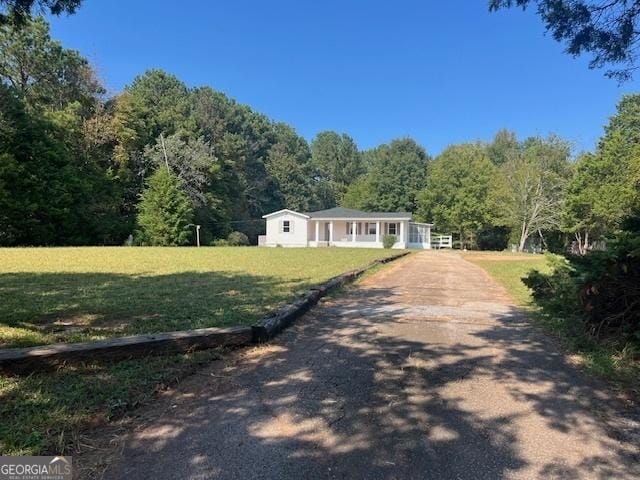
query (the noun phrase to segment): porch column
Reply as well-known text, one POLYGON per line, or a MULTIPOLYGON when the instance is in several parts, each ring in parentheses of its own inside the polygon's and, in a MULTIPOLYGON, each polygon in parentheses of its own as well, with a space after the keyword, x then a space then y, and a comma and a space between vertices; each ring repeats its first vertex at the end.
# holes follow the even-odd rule
POLYGON ((405 231, 404 226, 405 222, 400 222, 400 242, 405 242, 405 238, 404 237, 405 231))
POLYGON ((318 246, 317 244, 319 240, 319 221, 316 220, 315 223, 315 238, 316 246, 318 246))
POLYGON ((356 242, 356 238, 357 226, 356 222, 352 222, 352 242, 356 242))
POLYGON ((376 223, 376 240, 375 238, 376 243, 379 243, 380 241, 380 229, 381 223, 382 222, 378 221, 376 223))
POLYGON ((333 241, 333 221, 330 221, 329 224, 329 243, 331 244, 333 241))

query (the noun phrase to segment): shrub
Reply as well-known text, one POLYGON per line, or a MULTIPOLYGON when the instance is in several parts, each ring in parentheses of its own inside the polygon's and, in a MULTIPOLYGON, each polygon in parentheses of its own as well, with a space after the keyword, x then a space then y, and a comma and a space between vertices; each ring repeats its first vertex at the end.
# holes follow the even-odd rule
POLYGON ((548 255, 547 260, 551 268, 551 274, 544 274, 535 270, 528 274, 528 276, 522 279, 523 283, 531 289, 533 298, 536 304, 542 307, 545 311, 561 316, 565 319, 569 319, 569 317, 575 317, 575 313, 579 310, 578 291, 577 285, 575 279, 575 270, 569 261, 563 257, 552 255, 548 255))
POLYGON ((224 247, 229 246, 229 243, 227 239, 215 239, 211 244, 212 246, 219 247, 224 247))
POLYGON ((594 337, 614 337, 627 341, 640 342, 640 236, 633 232, 621 232, 609 241, 607 251, 592 251, 583 256, 571 256, 564 262, 556 264, 551 274, 545 275, 534 271, 522 281, 533 290, 534 299, 547 313, 581 325, 584 332, 594 337))
POLYGON ((477 248, 480 250, 488 250, 501 251, 507 249, 511 232, 510 228, 502 226, 492 226, 488 227, 484 227, 477 232, 476 240, 477 248))
POLYGON ((383 238, 383 246, 385 249, 389 249, 393 247, 397 240, 395 235, 384 235, 383 238))
POLYGON ((233 231, 227 236, 227 241, 230 246, 244 246, 249 245, 249 240, 247 235, 241 232, 237 231, 233 231))
POLYGON ((581 307, 590 326, 591 332, 598 336, 614 333, 640 341, 640 236, 630 232, 625 232, 618 235, 608 243, 608 248, 604 251, 593 251, 582 257, 576 257, 576 267, 581 307))

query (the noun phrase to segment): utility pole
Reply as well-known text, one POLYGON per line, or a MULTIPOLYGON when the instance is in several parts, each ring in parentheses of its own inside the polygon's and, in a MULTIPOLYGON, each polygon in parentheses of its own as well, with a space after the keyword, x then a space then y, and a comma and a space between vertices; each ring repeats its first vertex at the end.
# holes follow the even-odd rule
POLYGON ((197 247, 200 247, 200 231, 201 225, 195 225, 196 227, 196 231, 197 247))

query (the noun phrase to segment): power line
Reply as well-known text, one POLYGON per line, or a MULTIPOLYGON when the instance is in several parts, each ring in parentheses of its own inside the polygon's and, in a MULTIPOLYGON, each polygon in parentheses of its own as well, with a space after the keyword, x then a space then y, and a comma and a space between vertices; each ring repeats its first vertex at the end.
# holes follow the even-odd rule
POLYGON ((229 221, 222 221, 212 222, 210 223, 214 225, 227 224, 240 224, 244 223, 265 222, 265 220, 263 219, 251 219, 253 220, 249 220, 229 221))

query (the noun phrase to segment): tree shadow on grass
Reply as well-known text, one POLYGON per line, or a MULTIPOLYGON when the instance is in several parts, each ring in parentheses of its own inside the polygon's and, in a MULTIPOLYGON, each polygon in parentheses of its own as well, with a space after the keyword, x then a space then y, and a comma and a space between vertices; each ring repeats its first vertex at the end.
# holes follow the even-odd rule
POLYGON ((241 274, 234 272, 185 272, 179 274, 139 276, 99 273, 25 273, 0 275, 0 324, 9 334, 3 339, 0 332, 0 346, 24 346, 55 341, 77 341, 97 337, 249 324, 277 306, 292 299, 296 294, 310 287, 308 282, 301 279, 281 279, 276 277, 241 274))
POLYGON ((106 478, 399 478, 434 478, 469 479, 519 477, 536 478, 630 477, 638 475, 637 447, 615 438, 602 429, 593 410, 609 399, 605 391, 584 377, 526 325, 520 312, 513 309, 498 312, 487 322, 475 324, 468 319, 417 318, 411 308, 392 301, 399 293, 392 288, 367 288, 320 306, 274 343, 244 355, 240 361, 207 378, 206 373, 183 389, 183 399, 171 398, 169 407, 129 439, 124 455, 107 472, 106 478), (607 455, 580 452, 581 445, 562 443, 566 433, 568 442, 595 442, 607 455), (466 329, 458 342, 447 341, 456 329, 466 329), (527 425, 541 416, 548 430, 527 425), (549 454, 549 442, 559 442, 557 458, 549 454))

